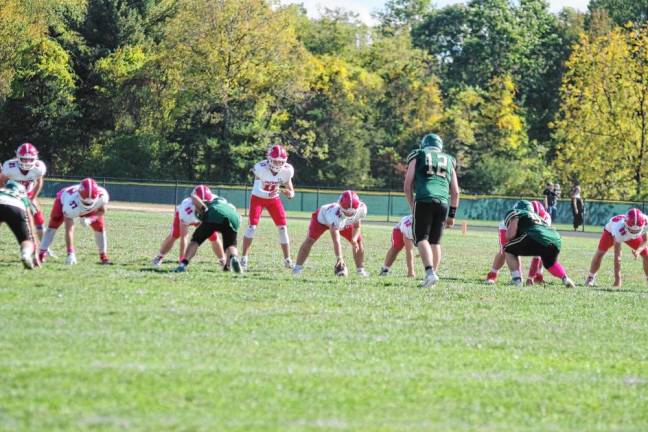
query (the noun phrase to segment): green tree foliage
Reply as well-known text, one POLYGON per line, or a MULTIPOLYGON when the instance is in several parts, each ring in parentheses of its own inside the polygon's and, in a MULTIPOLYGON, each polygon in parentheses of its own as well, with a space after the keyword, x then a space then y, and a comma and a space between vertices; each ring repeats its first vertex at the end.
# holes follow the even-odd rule
POLYGON ((554 125, 559 152, 555 167, 564 180, 576 176, 591 196, 613 198, 643 197, 645 193, 648 124, 647 120, 648 90, 648 30, 643 26, 615 30, 609 34, 591 41, 583 37, 568 63, 568 71, 564 79, 562 88, 563 102, 560 119, 554 125))
POLYGON ((639 23, 645 22, 648 18, 648 0, 590 0, 588 8, 594 17, 597 11, 604 11, 612 20, 617 26, 623 26, 630 22, 639 23))

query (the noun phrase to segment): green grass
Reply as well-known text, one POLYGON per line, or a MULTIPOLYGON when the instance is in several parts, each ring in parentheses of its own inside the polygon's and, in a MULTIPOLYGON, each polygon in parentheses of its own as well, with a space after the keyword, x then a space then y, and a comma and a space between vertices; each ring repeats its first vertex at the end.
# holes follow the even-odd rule
MULTIPOLYGON (((492 288, 481 284, 497 246, 496 232, 446 232, 440 283, 432 289, 418 289, 418 280, 405 279, 403 256, 398 257, 393 277, 375 277, 389 243, 389 229, 366 225, 367 267, 375 275, 368 279, 333 277, 333 259, 327 235, 316 245, 303 277, 295 280, 281 264, 276 232, 267 218, 261 222, 251 258, 251 271, 242 278, 218 270, 207 244, 185 274, 172 274, 170 261, 161 272, 150 271, 149 262, 170 226, 170 215, 112 211, 108 216, 111 267, 99 267, 91 231, 77 230, 79 266, 65 267, 61 257, 30 273, 20 268, 15 241, 4 226, 0 234, 0 430, 152 430, 208 431, 213 430, 501 430, 648 431, 648 292, 640 264, 625 253, 623 289, 611 290, 611 259, 605 258, 597 289, 566 290, 557 282, 522 289, 507 285, 508 272, 502 272, 501 284, 492 288)), ((573 279, 582 282, 597 239, 565 237, 562 260, 573 279)), ((289 224, 295 253, 306 233, 306 221, 295 221, 289 224)), ((53 248, 63 254, 63 232, 59 232, 53 248)))

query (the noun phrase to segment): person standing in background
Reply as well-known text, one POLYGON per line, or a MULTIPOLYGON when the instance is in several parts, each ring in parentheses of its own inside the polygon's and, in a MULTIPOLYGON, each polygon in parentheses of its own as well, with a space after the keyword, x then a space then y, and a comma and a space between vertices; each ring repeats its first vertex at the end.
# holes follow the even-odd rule
POLYGON ((557 200, 557 196, 555 191, 554 186, 551 182, 547 182, 545 190, 543 191, 544 199, 544 207, 549 213, 553 222, 556 220, 557 208, 556 204, 557 200))
POLYGON ((572 188, 570 192, 571 202, 571 206, 573 217, 573 226, 575 231, 579 229, 577 228, 582 225, 584 230, 584 204, 583 200, 581 196, 581 191, 580 184, 578 180, 574 180, 572 188))

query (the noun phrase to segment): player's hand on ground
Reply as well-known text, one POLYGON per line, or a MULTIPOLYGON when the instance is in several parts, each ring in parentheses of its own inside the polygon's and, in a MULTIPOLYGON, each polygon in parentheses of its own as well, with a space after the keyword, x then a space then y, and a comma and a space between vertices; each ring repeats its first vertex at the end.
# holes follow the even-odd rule
POLYGON ((445 224, 446 228, 452 228, 454 226, 455 220, 454 218, 447 218, 445 224))

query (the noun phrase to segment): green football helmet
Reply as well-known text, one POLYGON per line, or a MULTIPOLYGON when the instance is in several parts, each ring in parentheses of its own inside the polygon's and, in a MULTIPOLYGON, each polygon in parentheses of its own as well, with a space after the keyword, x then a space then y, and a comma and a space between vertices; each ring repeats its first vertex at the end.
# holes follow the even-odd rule
POLYGON ((430 148, 435 149, 438 151, 442 151, 443 147, 443 142, 441 138, 437 135, 433 133, 431 133, 426 135, 421 139, 420 146, 421 149, 430 148))
POLYGON ((12 192, 17 195, 19 194, 23 194, 27 193, 25 187, 21 184, 13 180, 10 180, 5 183, 4 189, 6 189, 12 192))
POLYGON ((531 202, 524 200, 520 200, 515 203, 513 207, 514 210, 523 210, 529 212, 533 212, 533 206, 531 202))

